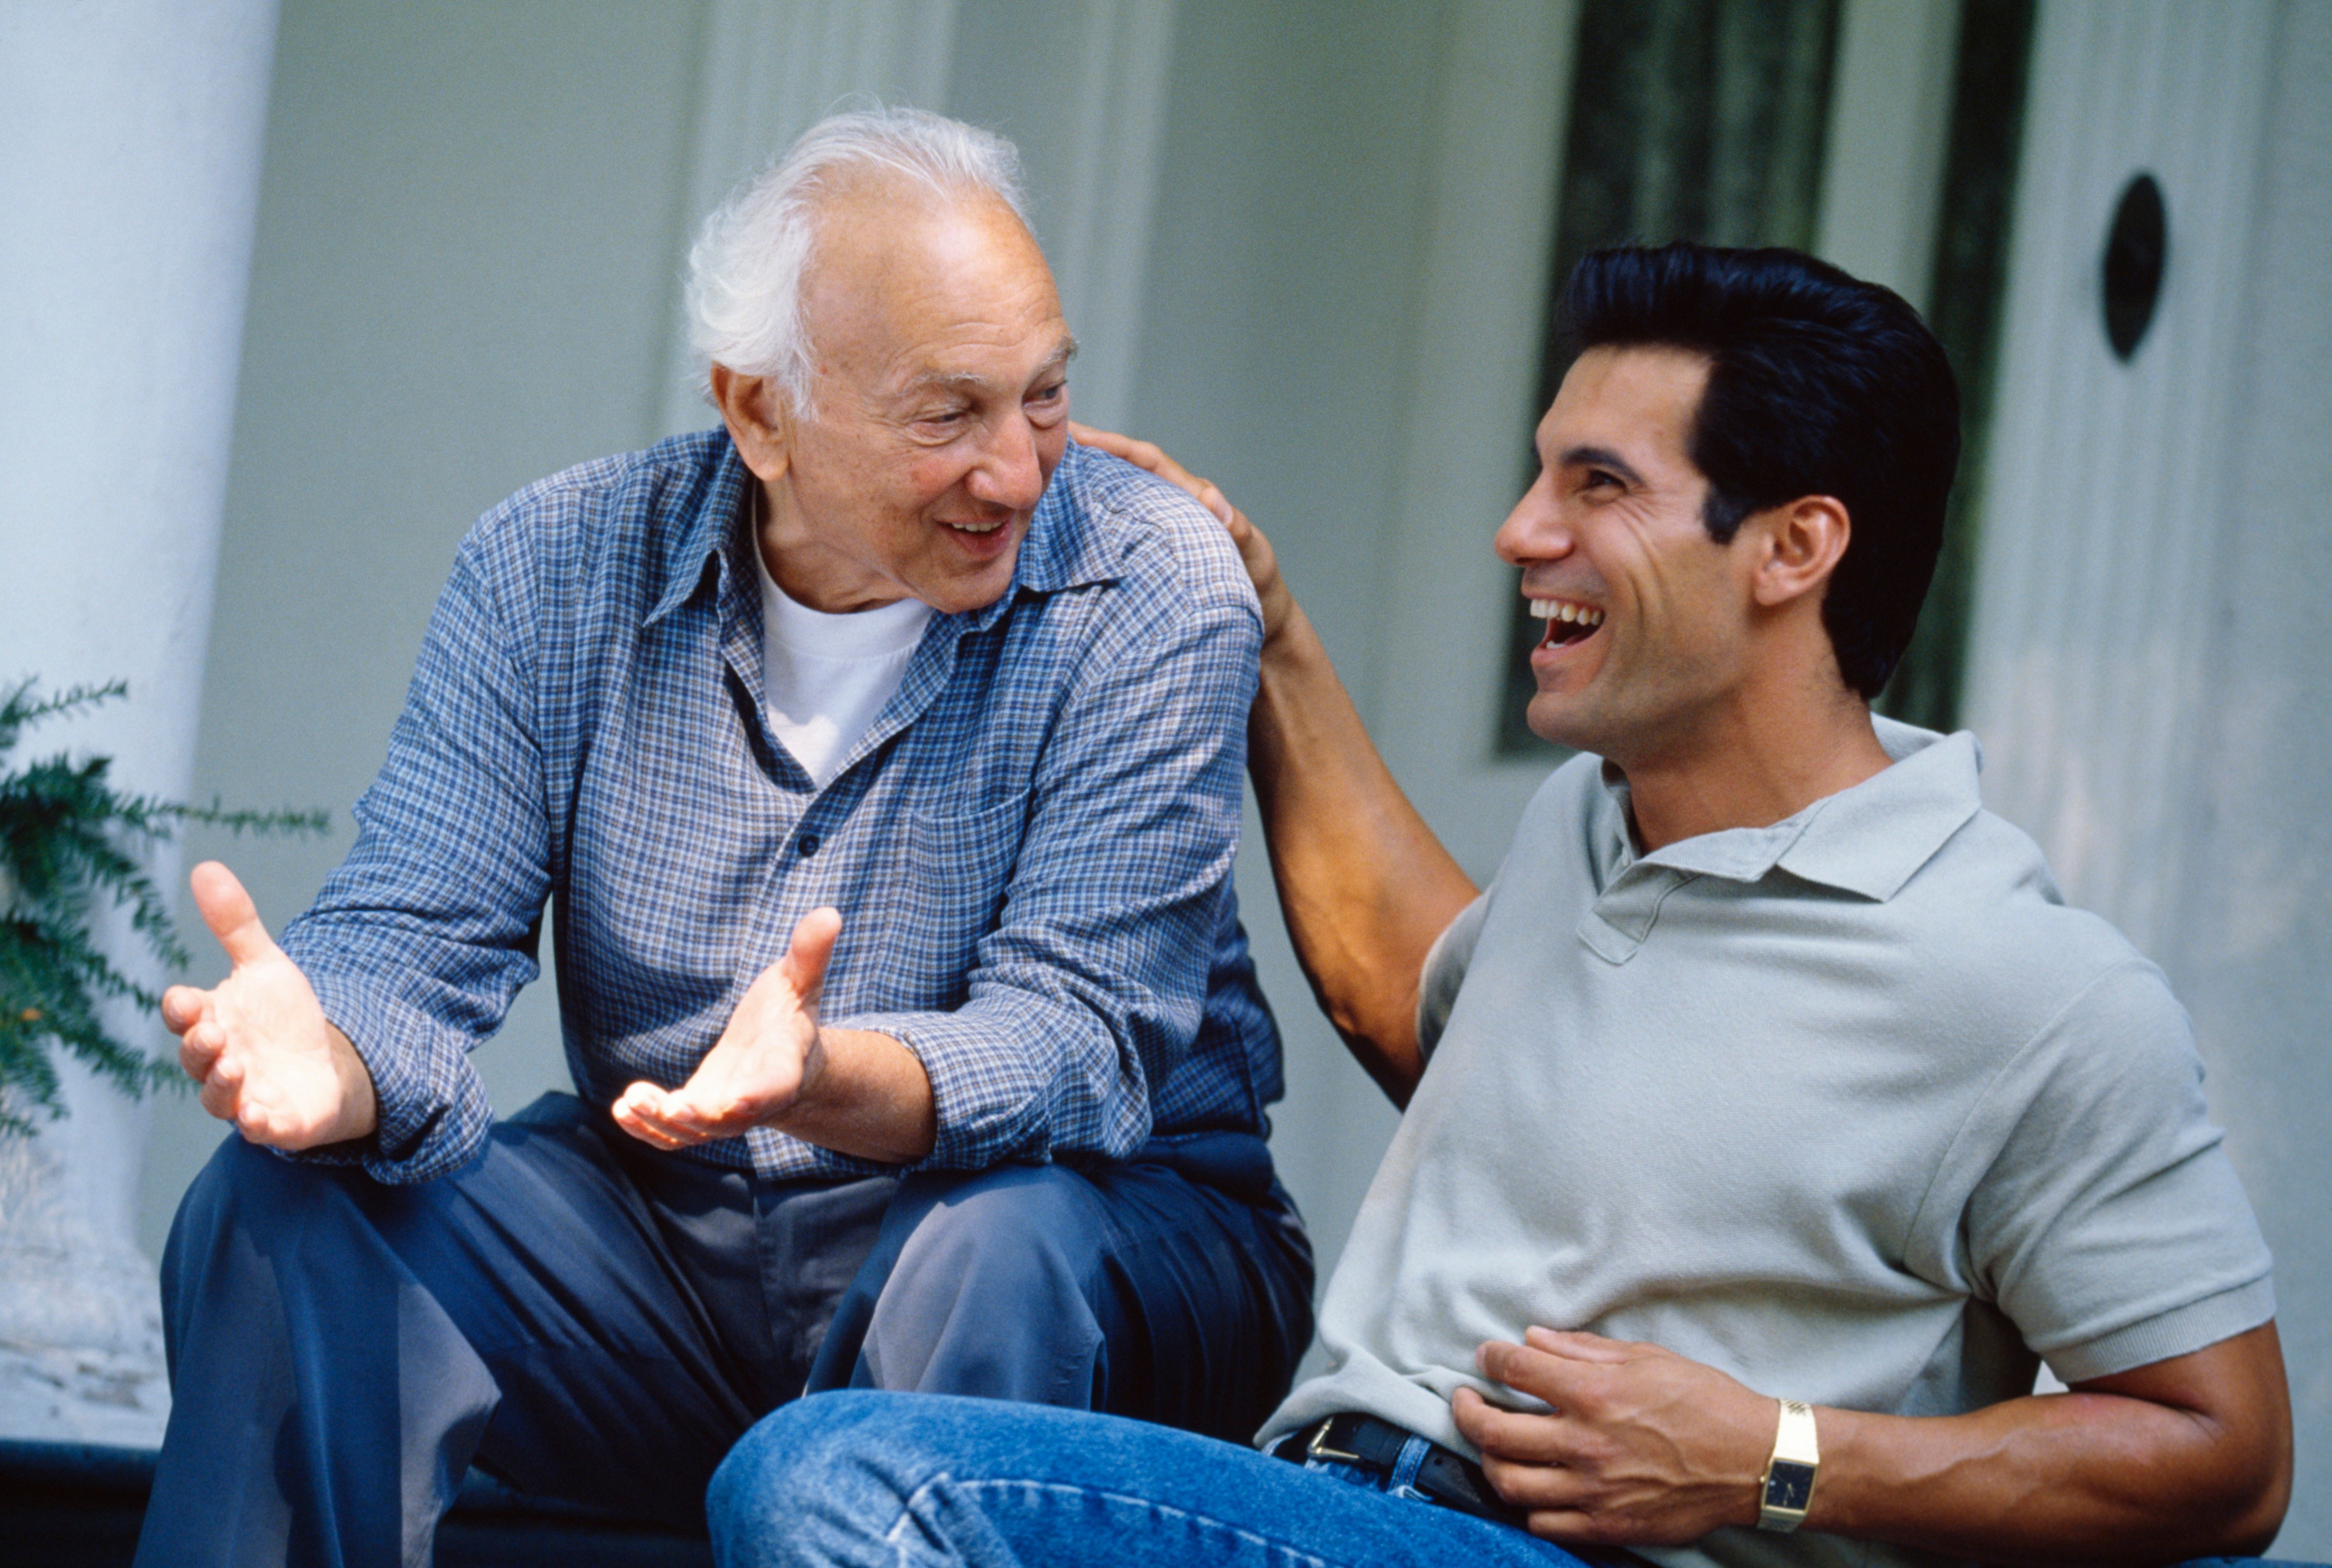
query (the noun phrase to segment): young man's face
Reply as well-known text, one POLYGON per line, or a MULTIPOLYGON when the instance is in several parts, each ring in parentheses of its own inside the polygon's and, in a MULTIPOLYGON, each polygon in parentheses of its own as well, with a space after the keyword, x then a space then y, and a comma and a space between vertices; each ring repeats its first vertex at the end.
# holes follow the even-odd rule
POLYGON ((1073 347, 1047 266, 1026 228, 1000 202, 980 198, 945 204, 872 195, 842 197, 825 217, 804 293, 804 318, 817 365, 813 418, 783 422, 783 472, 765 478, 769 506, 761 541, 774 578, 798 600, 831 612, 913 598, 946 613, 979 608, 1007 592, 1035 508, 1068 442, 1066 371, 1073 347))
POLYGON ((1748 657, 1751 551, 1716 543, 1702 521, 1709 484, 1687 456, 1687 442, 1709 372, 1706 358, 1674 349, 1591 349, 1574 363, 1535 435, 1543 472, 1499 530, 1495 546, 1502 559, 1523 569, 1522 591, 1540 614, 1553 608, 1547 636, 1530 656, 1536 690, 1526 712, 1531 730, 1545 739, 1630 766, 1631 760, 1679 759, 1715 741, 1748 657))

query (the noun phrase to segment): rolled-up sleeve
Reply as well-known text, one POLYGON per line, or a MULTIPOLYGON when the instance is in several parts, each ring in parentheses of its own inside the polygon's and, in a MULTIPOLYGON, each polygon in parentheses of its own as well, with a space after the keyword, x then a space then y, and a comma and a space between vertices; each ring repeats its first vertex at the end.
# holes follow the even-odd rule
POLYGON ((548 830, 522 634, 530 618, 500 600, 473 534, 437 602, 382 771, 354 808, 359 833, 350 855, 325 884, 313 907, 284 932, 283 947, 312 983, 328 1018, 349 1037, 370 1073, 379 1107, 377 1133, 363 1143, 318 1152, 314 1158, 357 1161, 383 1182, 418 1182, 461 1165, 481 1150, 492 1114, 466 1052, 499 1028, 516 991, 536 975, 540 916, 548 892, 548 830))

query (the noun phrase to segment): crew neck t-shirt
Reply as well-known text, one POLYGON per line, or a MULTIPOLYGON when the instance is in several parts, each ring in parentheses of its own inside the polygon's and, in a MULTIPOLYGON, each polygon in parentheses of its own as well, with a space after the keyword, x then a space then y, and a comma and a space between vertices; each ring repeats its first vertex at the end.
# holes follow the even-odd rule
POLYGON ((762 599, 765 709, 772 731, 821 789, 838 775, 852 751, 897 689, 933 612, 929 606, 911 598, 850 613, 827 614, 795 601, 775 583, 758 550, 753 551, 762 599))
MULTIPOLYGON (((2184 1354, 2264 1324, 2274 1313, 2268 1249, 2205 1107, 2190 1026, 2160 972, 2099 917, 2064 906, 2036 845, 1980 804, 1975 741, 1880 722, 1890 768, 1772 827, 1720 832, 1638 853, 1623 778, 1585 754, 1557 770, 1526 810, 1496 882, 1445 932, 1425 965, 1419 1020, 1429 1063, 1360 1211, 1319 1313, 1329 1371, 1296 1389, 1262 1430, 1264 1442, 1338 1410, 1365 1411, 1465 1451, 1448 1400, 1462 1385, 1505 1404, 1534 1404, 1477 1376, 1475 1347, 1539 1324, 1653 1343, 1723 1370, 1764 1395, 1912 1417, 1963 1412, 2031 1391, 2040 1357, 2069 1383, 2184 1354)), ((1881 1543, 1725 1528, 1687 1547, 1637 1549, 1662 1564, 1908 1564, 1935 1558, 1881 1543)))

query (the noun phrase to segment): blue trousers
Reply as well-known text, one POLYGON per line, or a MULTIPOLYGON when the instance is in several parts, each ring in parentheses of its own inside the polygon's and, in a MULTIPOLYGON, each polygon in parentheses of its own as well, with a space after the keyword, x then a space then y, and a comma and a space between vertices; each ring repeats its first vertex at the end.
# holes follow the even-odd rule
POLYGON ((718 1470, 709 1500, 715 1561, 724 1568, 1583 1568, 1570 1553, 1517 1529, 1388 1491, 1377 1477, 1352 1467, 1311 1460, 1302 1467, 1230 1442, 1086 1412, 948 1399, 907 1399, 877 1391, 818 1394, 781 1410, 753 1428, 718 1470))
POLYGON ((1284 1389, 1309 1334, 1310 1251, 1258 1139, 1236 1133, 1155 1141, 1126 1164, 781 1182, 657 1154, 563 1094, 497 1125, 483 1156, 450 1177, 410 1187, 386 1187, 351 1168, 295 1162, 228 1137, 184 1199, 162 1265, 164 1320, 175 1400, 136 1561, 143 1568, 174 1564, 410 1564, 428 1562, 434 1527, 473 1463, 525 1493, 700 1529, 705 1485, 725 1451, 760 1416, 812 1386, 922 1390, 1089 1406, 1227 1433, 1252 1430, 1284 1389))

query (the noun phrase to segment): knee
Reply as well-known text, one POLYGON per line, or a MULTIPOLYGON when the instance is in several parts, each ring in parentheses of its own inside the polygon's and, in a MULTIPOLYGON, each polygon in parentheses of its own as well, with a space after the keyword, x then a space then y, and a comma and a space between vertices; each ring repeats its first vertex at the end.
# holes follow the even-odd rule
POLYGON ((941 1199, 922 1209, 874 1304, 852 1381, 865 1387, 1082 1405, 1090 1401, 1097 1361, 1106 1339, 1108 1283, 1102 1238, 1108 1224, 1088 1183, 1070 1171, 1023 1168, 951 1181, 941 1199))
POLYGON ((276 1237, 289 1226, 311 1224, 326 1207, 316 1202, 318 1187, 336 1180, 332 1170, 290 1161, 230 1133, 189 1185, 179 1204, 163 1255, 160 1279, 166 1309, 216 1274, 224 1253, 239 1248, 272 1252, 276 1237))
POLYGON ((716 1561, 725 1568, 770 1568, 785 1563, 847 1561, 850 1554, 831 1550, 847 1540, 869 1548, 880 1541, 910 1503, 915 1483, 907 1477, 906 1449, 915 1436, 913 1407, 902 1409, 898 1395, 846 1391, 799 1399, 759 1421, 734 1447, 714 1473, 706 1496, 706 1515, 716 1561))
POLYGON ((1019 1293, 1037 1282, 1081 1295, 1102 1267, 1110 1221, 1098 1193, 1087 1179, 1065 1166, 1018 1167, 950 1181, 947 1191, 919 1219, 893 1270, 893 1283, 943 1286, 951 1293, 996 1287, 1019 1293))

